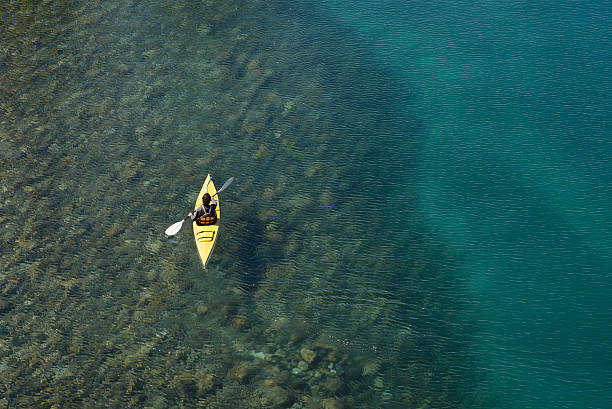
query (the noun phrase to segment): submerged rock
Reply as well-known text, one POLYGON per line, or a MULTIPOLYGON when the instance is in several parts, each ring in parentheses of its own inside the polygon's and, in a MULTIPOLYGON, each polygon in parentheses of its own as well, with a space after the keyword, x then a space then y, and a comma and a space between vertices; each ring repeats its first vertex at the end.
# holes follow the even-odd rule
POLYGON ((264 393, 264 398, 267 404, 272 407, 276 408, 284 406, 288 403, 290 399, 290 395, 288 391, 279 386, 273 386, 266 389, 264 393))
POLYGON ((342 409, 344 408, 344 404, 338 399, 333 398, 323 399, 323 408, 326 409, 342 409))
POLYGON ((212 374, 205 371, 201 371, 196 374, 196 384, 199 395, 202 395, 210 391, 214 388, 215 384, 215 376, 212 374))
POLYGON ((239 363, 230 369, 230 377, 235 380, 242 383, 246 382, 250 378, 252 371, 250 367, 243 363, 239 363))
POLYGON ((311 364, 317 357, 317 353, 312 350, 304 347, 300 350, 300 354, 303 359, 309 364, 311 364))
POLYGON ((232 326, 237 329, 243 329, 248 327, 248 321, 246 316, 244 315, 237 315, 232 318, 232 326))
POLYGON ((308 370, 309 367, 307 363, 306 362, 301 360, 298 364, 297 367, 300 371, 304 372, 308 370))
POLYGON ((377 374, 380 371, 381 367, 381 363, 379 359, 375 358, 371 359, 369 359, 363 364, 362 373, 364 376, 373 375, 377 374))
POLYGON ((383 389, 384 387, 384 382, 382 378, 383 377, 376 377, 374 380, 374 387, 377 389, 383 389))
POLYGON ((266 354, 264 352, 260 351, 253 351, 253 350, 249 352, 249 356, 250 355, 256 358, 264 360, 266 358, 266 354))
POLYGON ((124 63, 119 63, 115 68, 118 73, 123 74, 128 74, 132 71, 131 67, 124 63))
POLYGON ((4 313, 8 312, 13 308, 13 304, 9 301, 3 298, 0 298, 0 313, 4 313))
POLYGON ((323 384, 324 388, 328 390, 330 392, 334 394, 341 392, 344 386, 342 381, 337 377, 333 376, 331 376, 327 378, 323 384))
POLYGON ((337 362, 338 360, 338 353, 336 350, 332 350, 328 352, 325 359, 328 361, 333 362, 337 362))
POLYGON ((277 386, 278 384, 277 380, 272 378, 267 378, 266 380, 265 378, 264 385, 268 387, 274 386, 277 386))

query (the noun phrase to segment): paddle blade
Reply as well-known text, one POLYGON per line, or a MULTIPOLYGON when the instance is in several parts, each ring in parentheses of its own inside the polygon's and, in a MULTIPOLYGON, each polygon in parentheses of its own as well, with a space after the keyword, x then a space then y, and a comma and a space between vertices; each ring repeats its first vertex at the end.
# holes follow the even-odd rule
POLYGON ((217 194, 221 192, 225 189, 233 182, 234 178, 235 177, 230 177, 217 192, 217 194))
POLYGON ((170 226, 166 229, 165 234, 168 236, 172 236, 176 234, 181 230, 184 220, 182 220, 180 221, 175 223, 170 226))

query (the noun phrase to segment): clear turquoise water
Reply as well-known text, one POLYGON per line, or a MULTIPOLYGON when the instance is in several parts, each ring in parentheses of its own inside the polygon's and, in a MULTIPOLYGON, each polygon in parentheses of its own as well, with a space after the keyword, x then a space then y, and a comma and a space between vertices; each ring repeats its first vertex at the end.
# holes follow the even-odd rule
POLYGON ((609 407, 612 367, 610 359, 610 291, 612 264, 611 216, 608 210, 612 203, 611 79, 610 6, 583 2, 435 2, 427 5, 411 2, 361 2, 325 1, 325 9, 340 23, 368 44, 377 61, 407 85, 416 96, 414 106, 407 107, 405 115, 416 115, 420 119, 418 202, 427 223, 452 248, 458 252, 463 262, 458 274, 464 281, 464 297, 471 301, 465 318, 476 325, 472 344, 478 360, 477 371, 484 375, 483 387, 498 407, 513 408, 538 407, 609 407))
POLYGON ((610 79, 610 7, 583 3, 466 3, 355 2, 323 1, 272 5, 261 2, 127 2, 42 4, 10 1, 0 9, 0 221, 5 231, 0 240, 0 402, 9 407, 290 407, 295 408, 390 407, 606 408, 611 384, 610 337, 611 204, 610 79), (237 179, 222 198, 222 233, 207 273, 201 271, 189 225, 175 238, 165 238, 162 231, 189 210, 207 172, 212 172, 219 184, 232 175, 237 179), (304 348, 316 353, 313 362, 305 362, 304 348))

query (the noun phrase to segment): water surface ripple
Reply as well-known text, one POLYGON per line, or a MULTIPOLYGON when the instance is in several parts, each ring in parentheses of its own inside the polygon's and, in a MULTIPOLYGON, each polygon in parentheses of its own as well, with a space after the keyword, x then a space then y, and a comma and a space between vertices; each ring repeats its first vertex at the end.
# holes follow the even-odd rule
POLYGON ((457 260, 421 223, 409 181, 415 176, 419 122, 394 113, 412 103, 409 91, 382 68, 377 71, 367 48, 348 41, 344 29, 325 23, 314 12, 256 1, 60 3, 56 4, 10 1, 0 8, 1 179, 3 236, 0 242, 0 359, 2 403, 12 407, 260 407, 324 408, 439 407, 460 406, 473 381, 462 375, 470 368, 470 356, 456 317, 463 304, 454 298, 461 281, 453 278, 457 260), (209 269, 202 273, 189 226, 174 238, 164 238, 163 230, 190 209, 208 171, 221 183, 232 175, 237 179, 223 196, 222 232, 209 269))

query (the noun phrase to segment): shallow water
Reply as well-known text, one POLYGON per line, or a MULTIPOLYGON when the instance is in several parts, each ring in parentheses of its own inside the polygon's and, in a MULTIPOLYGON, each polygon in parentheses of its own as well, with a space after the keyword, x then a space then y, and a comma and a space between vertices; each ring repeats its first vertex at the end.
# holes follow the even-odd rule
POLYGON ((391 117, 394 101, 410 101, 406 92, 392 84, 369 83, 356 65, 368 60, 367 50, 350 43, 361 55, 335 55, 335 43, 342 42, 342 31, 328 25, 315 34, 291 9, 273 8, 261 3, 210 3, 197 6, 179 3, 142 6, 134 3, 58 7, 12 4, 8 7, 3 62, 3 140, 3 303, 3 371, 5 399, 10 406, 57 405, 61 407, 104 404, 127 406, 282 407, 374 407, 429 403, 433 406, 459 400, 455 387, 436 381, 448 372, 447 342, 437 336, 437 324, 450 313, 436 308, 444 301, 431 290, 453 286, 443 282, 443 246, 431 243, 412 207, 402 208, 415 197, 397 194, 394 188, 411 175, 411 153, 396 150, 402 141, 414 134, 417 124, 391 117), (220 181, 235 175, 236 181, 224 196, 223 227, 211 268, 203 274, 188 227, 175 238, 163 238, 163 229, 188 211, 208 170, 220 181), (383 219, 393 208, 404 213, 406 224, 383 219), (385 125, 375 137, 369 132, 376 123, 385 125), (349 80, 364 84, 365 89, 348 88, 349 80), (389 111, 371 108, 383 104, 389 111))
MULTIPOLYGON (((337 2, 272 5, 262 2, 157 2, 144 5, 136 2, 40 4, 10 2, 1 9, 0 90, 0 178, 2 235, 0 265, 0 396, 8 407, 92 407, 99 406, 244 408, 429 407, 554 407, 604 407, 610 365, 594 360, 609 349, 608 336, 599 331, 609 319, 607 296, 611 247, 606 238, 609 166, 605 136, 609 130, 598 109, 585 122, 597 146, 583 145, 576 126, 575 144, 566 141, 564 148, 590 159, 588 167, 546 139, 524 155, 534 128, 516 126, 526 137, 508 145, 493 136, 510 118, 491 109, 485 98, 479 107, 464 103, 463 88, 444 87, 471 79, 438 60, 447 47, 471 51, 469 30, 455 45, 453 30, 436 36, 441 52, 423 38, 453 15, 480 16, 482 11, 449 9, 442 13, 390 3, 374 9, 363 3, 351 8, 337 2), (219 185, 232 175, 235 183, 222 195, 221 234, 207 272, 202 272, 189 225, 170 239, 162 231, 189 211, 208 171, 219 185), (584 182, 560 191, 564 201, 554 201, 556 176, 584 182), (486 113, 476 134, 470 134, 477 108, 486 113), (552 397, 561 384, 568 393, 552 397), (557 165, 574 164, 571 172, 557 165)), ((460 66, 459 53, 445 52, 450 63, 460 66)), ((559 128, 541 120, 538 129, 559 128)))

